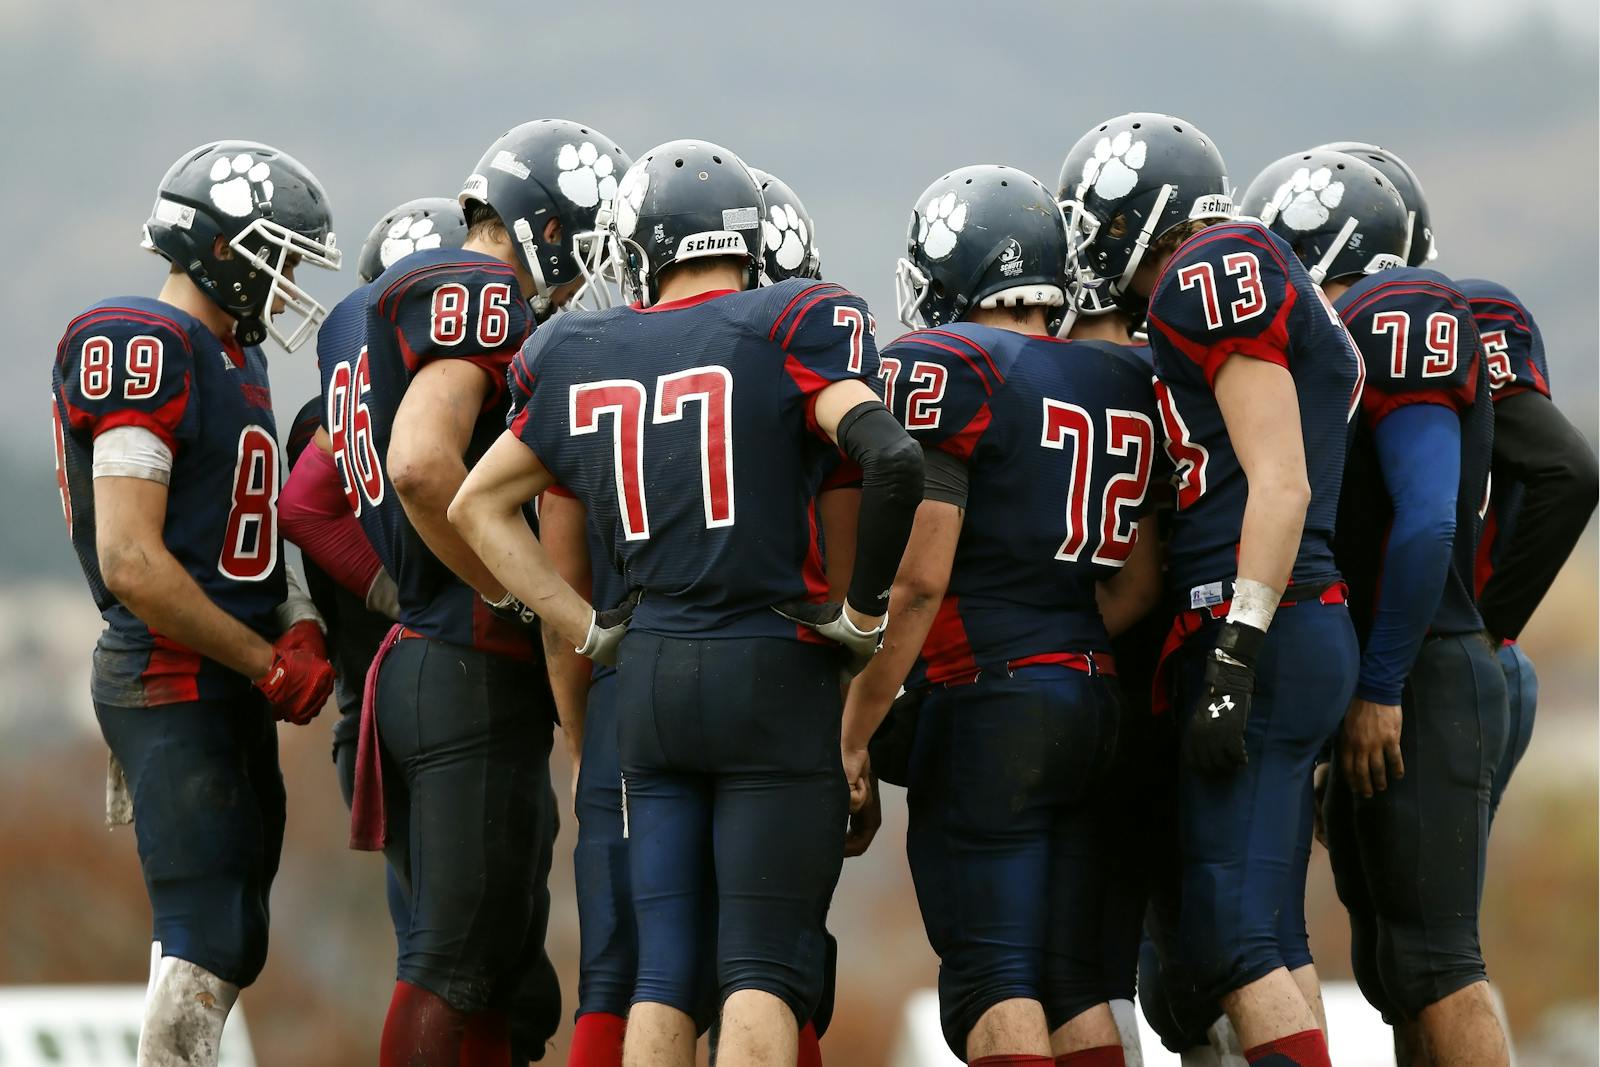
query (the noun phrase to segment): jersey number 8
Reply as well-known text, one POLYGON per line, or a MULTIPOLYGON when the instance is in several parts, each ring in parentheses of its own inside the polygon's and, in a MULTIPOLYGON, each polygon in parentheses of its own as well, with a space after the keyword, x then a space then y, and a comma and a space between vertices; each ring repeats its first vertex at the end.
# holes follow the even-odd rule
POLYGON ((384 481, 374 440, 371 414, 365 399, 371 388, 368 350, 363 346, 354 365, 347 361, 338 363, 333 369, 328 386, 326 421, 332 446, 332 453, 350 508, 359 517, 364 506, 377 506, 384 498, 384 481))

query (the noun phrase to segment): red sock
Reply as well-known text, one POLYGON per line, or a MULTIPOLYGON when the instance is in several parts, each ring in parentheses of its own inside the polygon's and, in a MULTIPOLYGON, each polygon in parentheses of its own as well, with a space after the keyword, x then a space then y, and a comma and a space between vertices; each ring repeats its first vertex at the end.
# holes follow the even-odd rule
POLYGON ((809 1021, 800 1031, 798 1037, 798 1046, 797 1067, 823 1067, 819 1043, 814 1024, 809 1021))
POLYGON ((509 1019, 502 1013, 485 1011, 469 1016, 466 1021, 458 1059, 458 1067, 511 1067, 510 1027, 509 1019))
POLYGON ((568 1067, 621 1067, 626 1023, 625 1017, 607 1013, 592 1012, 582 1015, 577 1019, 567 1062, 568 1067))
POLYGON ((384 1026, 380 1047, 380 1067, 458 1067, 466 1016, 429 991, 402 981, 397 981, 384 1026))
POLYGON ((1003 1054, 982 1057, 969 1061, 969 1067, 1054 1067, 1056 1062, 1051 1056, 1026 1054, 1003 1054))
POLYGON ((1276 1039, 1245 1050, 1245 1057, 1250 1064, 1262 1067, 1331 1067, 1329 1052, 1324 1035, 1320 1029, 1311 1029, 1276 1039))
POLYGON ((1056 1067, 1125 1067, 1124 1049, 1121 1044, 1098 1046, 1060 1055, 1055 1060, 1056 1067))

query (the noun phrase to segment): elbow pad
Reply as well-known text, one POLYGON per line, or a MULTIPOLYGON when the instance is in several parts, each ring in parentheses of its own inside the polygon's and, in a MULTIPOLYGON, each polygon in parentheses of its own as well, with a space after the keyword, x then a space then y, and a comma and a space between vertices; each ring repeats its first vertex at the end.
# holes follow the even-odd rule
POLYGON ((837 438, 840 448, 863 469, 862 498, 859 514, 855 561, 846 600, 858 611, 873 617, 886 613, 889 593, 924 489, 923 452, 883 405, 875 400, 856 405, 840 421, 837 438))

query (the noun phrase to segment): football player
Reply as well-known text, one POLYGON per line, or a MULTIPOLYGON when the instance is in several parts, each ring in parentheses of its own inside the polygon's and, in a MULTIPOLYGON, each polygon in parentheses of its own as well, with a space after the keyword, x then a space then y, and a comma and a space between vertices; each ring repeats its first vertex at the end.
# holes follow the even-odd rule
POLYGON ((450 515, 509 590, 537 609, 549 631, 604 659, 616 628, 562 581, 527 525, 516 520, 524 501, 558 481, 583 503, 611 558, 642 596, 622 644, 615 699, 639 959, 623 1059, 630 1066, 692 1063, 700 974, 714 968, 721 1009, 721 1064, 787 1067, 796 1062, 798 1029, 818 1005, 826 964, 822 918, 842 864, 848 799, 838 755, 840 653, 829 637, 859 661, 877 648, 888 594, 922 485, 919 452, 877 397, 877 355, 865 304, 838 286, 799 279, 757 289, 763 248, 761 190, 745 165, 729 151, 704 141, 675 141, 649 151, 623 176, 610 229, 635 306, 558 318, 535 335, 514 366, 532 391, 525 410, 467 478, 450 515), (863 475, 857 554, 844 603, 824 603, 812 508, 825 465, 837 448, 859 464, 863 475), (714 963, 704 957, 712 914, 716 923, 714 963))
POLYGON ((162 179, 142 243, 171 263, 158 295, 105 299, 72 320, 59 344, 52 384, 57 476, 70 536, 106 627, 97 644, 91 678, 96 718, 131 795, 139 856, 153 913, 152 973, 138 1048, 140 1065, 215 1065, 226 1014, 266 961, 269 891, 277 869, 286 816, 273 719, 305 724, 319 712, 334 683, 314 609, 286 583, 276 512, 279 456, 266 363, 259 344, 268 334, 292 352, 323 317, 323 308, 293 281, 299 265, 337 269, 339 262, 326 196, 313 174, 289 155, 258 143, 223 140, 184 153, 162 179), (284 312, 299 320, 287 330, 276 319, 284 312))
MULTIPOLYGON (((1480 543, 1475 582, 1480 611, 1506 677, 1510 715, 1507 746, 1493 778, 1491 816, 1530 740, 1536 711, 1537 680, 1533 665, 1516 640, 1572 550, 1596 507, 1597 477, 1595 454, 1583 436, 1553 403, 1542 335, 1525 304, 1505 286, 1485 279, 1462 279, 1455 284, 1473 308, 1488 368, 1495 420, 1490 506, 1480 543)), ((1413 230, 1423 238, 1414 242, 1408 265, 1419 266, 1437 257, 1427 200, 1414 171, 1393 151, 1357 141, 1326 146, 1356 154, 1389 175, 1414 218, 1413 230)))
POLYGON ((1179 832, 1182 884, 1179 942, 1201 996, 1221 1001, 1250 1060, 1327 1065, 1318 988, 1304 934, 1303 887, 1312 823, 1311 775, 1314 758, 1337 727, 1355 685, 1356 643, 1332 549, 1333 525, 1361 362, 1339 324, 1287 245, 1256 222, 1233 221, 1224 162, 1207 137, 1186 121, 1165 115, 1136 112, 1104 122, 1083 137, 1066 159, 1068 225, 1082 240, 1077 256, 1118 302, 1136 307, 1148 301, 1149 332, 1167 453, 1175 467, 1176 508, 1168 551, 1168 585, 1181 613, 1166 644, 1162 673, 1180 723, 1179 832))
MULTIPOLYGON (((638 947, 629 881, 617 737, 616 672, 613 666, 594 663, 559 642, 546 648, 553 691, 573 771, 578 837, 573 858, 580 933, 579 1001, 568 1067, 617 1067, 621 1065, 627 1014, 637 971, 638 947)), ((554 485, 541 496, 539 537, 553 564, 566 582, 592 603, 611 606, 623 602, 630 591, 581 504, 569 491, 554 485)), ((763 285, 814 275, 819 265, 810 215, 788 187, 772 176, 752 169, 760 184, 765 207, 763 285)), ((830 599, 842 599, 849 580, 859 491, 838 478, 823 485, 817 501, 830 599)), ((820 1065, 819 1028, 831 1003, 833 968, 829 966, 821 1009, 799 1032, 799 1066, 820 1065)), ((715 1013, 713 982, 706 976, 707 994, 695 1014, 697 1029, 706 1029, 715 1013)), ((514 373, 511 382, 513 419, 529 396, 514 373)))
POLYGON ((1096 795, 1116 748, 1119 709, 1108 633, 1143 615, 1159 594, 1159 557, 1139 529, 1157 449, 1155 399, 1148 371, 1119 344, 1056 338, 1066 305, 1068 232, 1054 197, 1034 178, 1010 167, 983 165, 957 169, 930 185, 917 201, 897 275, 901 319, 913 329, 881 353, 888 404, 925 450, 925 496, 894 588, 886 648, 851 685, 840 747, 855 800, 865 798, 870 761, 867 748, 902 684, 921 700, 905 775, 910 816, 906 848, 928 937, 941 960, 939 988, 944 1037, 955 1054, 971 1064, 1118 1065, 1125 1059, 1101 972, 1103 865, 1096 795), (1118 575, 1102 621, 1096 583, 1118 575))
MULTIPOLYGON (((462 248, 421 248, 391 264, 367 291, 365 346, 321 367, 333 455, 339 457, 362 525, 399 589, 399 624, 379 650, 358 744, 351 836, 358 847, 383 847, 411 905, 382 1046, 383 1063, 453 1064, 464 1054, 507 1057, 508 1008, 529 967, 542 970, 549 862, 557 818, 547 772, 554 712, 532 615, 511 597, 449 524, 444 511, 469 468, 505 426, 507 365, 536 320, 566 303, 583 282, 573 254, 574 235, 593 228, 597 208, 629 161, 616 145, 593 129, 562 120, 541 120, 517 126, 490 146, 459 194, 468 229, 462 248)), ((544 1015, 552 1032, 560 1014, 553 981, 544 1015)))

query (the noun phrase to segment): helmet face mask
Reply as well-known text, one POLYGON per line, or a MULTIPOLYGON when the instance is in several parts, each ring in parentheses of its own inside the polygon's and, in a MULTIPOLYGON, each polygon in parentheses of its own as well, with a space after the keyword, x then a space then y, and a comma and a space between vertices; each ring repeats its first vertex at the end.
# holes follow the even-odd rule
POLYGON ((143 246, 179 266, 205 295, 236 320, 235 337, 243 344, 254 345, 270 335, 291 353, 311 337, 327 310, 288 275, 302 264, 336 271, 342 263, 324 194, 315 177, 295 159, 273 148, 250 141, 213 142, 191 151, 170 168, 160 185, 155 206, 144 228, 143 246), (274 323, 274 307, 281 301, 294 326, 284 329, 274 323), (232 253, 219 256, 219 237, 232 253))

